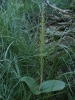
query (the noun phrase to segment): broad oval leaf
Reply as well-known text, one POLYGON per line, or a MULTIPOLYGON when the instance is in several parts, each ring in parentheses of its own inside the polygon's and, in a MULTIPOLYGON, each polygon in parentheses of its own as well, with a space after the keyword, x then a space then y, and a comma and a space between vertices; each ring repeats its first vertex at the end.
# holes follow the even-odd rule
POLYGON ((38 85, 32 77, 26 76, 27 77, 23 77, 19 80, 25 82, 29 88, 32 92, 33 94, 38 95, 42 92, 40 91, 39 90, 39 86, 38 85))
POLYGON ((0 99, 2 99, 2 96, 0 94, 0 99))
POLYGON ((48 92, 56 91, 61 90, 65 87, 65 83, 63 81, 55 80, 51 80, 43 82, 40 84, 40 88, 39 88, 41 92, 41 93, 48 92))

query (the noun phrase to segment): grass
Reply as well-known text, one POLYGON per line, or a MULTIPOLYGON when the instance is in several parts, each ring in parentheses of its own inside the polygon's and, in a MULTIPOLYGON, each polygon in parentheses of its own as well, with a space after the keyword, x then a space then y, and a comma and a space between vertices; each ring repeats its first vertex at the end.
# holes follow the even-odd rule
POLYGON ((39 84, 40 80, 39 58, 40 58, 39 49, 39 42, 40 14, 40 8, 38 7, 41 7, 39 1, 37 6, 37 2, 36 4, 36 9, 34 13, 34 9, 29 8, 29 6, 32 7, 33 3, 25 8, 22 2, 15 1, 11 2, 11 0, 10 1, 8 4, 8 7, 6 11, 0 11, 0 100, 50 100, 48 99, 55 100, 65 100, 63 99, 70 100, 74 100, 75 98, 74 94, 75 92, 74 86, 75 82, 74 77, 75 79, 75 74, 74 70, 75 64, 75 46, 73 43, 71 47, 62 45, 56 39, 56 41, 52 39, 52 42, 48 44, 45 48, 46 55, 44 58, 44 62, 45 62, 43 70, 44 75, 43 73, 44 80, 51 79, 58 79, 63 80, 66 84, 66 88, 62 91, 60 91, 52 93, 44 94, 37 96, 33 95, 32 93, 27 86, 19 81, 21 77, 26 76, 30 76, 34 77, 37 83, 39 84), (39 13, 39 17, 37 17, 38 15, 38 11, 39 13))

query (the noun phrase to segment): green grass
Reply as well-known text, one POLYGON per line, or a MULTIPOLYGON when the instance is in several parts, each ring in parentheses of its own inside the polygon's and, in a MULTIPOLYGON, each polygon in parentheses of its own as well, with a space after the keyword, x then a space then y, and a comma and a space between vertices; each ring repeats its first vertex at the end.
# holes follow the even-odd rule
POLYGON ((33 95, 32 93, 27 86, 27 85, 19 81, 21 77, 26 76, 30 76, 34 77, 37 83, 39 84, 40 80, 40 65, 39 60, 40 56, 39 51, 39 37, 40 31, 39 33, 40 27, 40 11, 41 3, 39 3, 41 1, 37 1, 38 3, 32 2, 29 6, 29 1, 27 1, 25 5, 21 2, 18 2, 18 0, 11 2, 11 0, 10 1, 8 4, 8 7, 6 11, 0 11, 0 100, 51 100, 74 100, 75 98, 74 94, 75 92, 75 71, 74 73, 75 65, 75 46, 73 43, 71 47, 65 46, 59 43, 58 40, 53 40, 53 36, 50 38, 52 38, 52 42, 47 45, 46 44, 45 51, 46 55, 44 57, 44 62, 45 62, 43 70, 44 74, 43 73, 44 80, 51 79, 58 79, 63 80, 66 84, 66 86, 64 90, 52 93, 43 94, 38 96, 33 95), (35 7, 32 6, 35 5, 35 7))

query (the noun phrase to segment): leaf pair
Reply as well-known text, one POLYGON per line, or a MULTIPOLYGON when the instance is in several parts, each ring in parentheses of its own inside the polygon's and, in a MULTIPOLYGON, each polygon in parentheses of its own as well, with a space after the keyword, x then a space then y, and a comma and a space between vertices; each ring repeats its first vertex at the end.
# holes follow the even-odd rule
POLYGON ((65 83, 63 81, 55 80, 51 80, 45 81, 40 84, 40 86, 38 85, 32 77, 26 76, 27 77, 23 77, 19 80, 26 83, 29 88, 32 92, 33 94, 38 95, 42 93, 50 92, 55 91, 61 90, 65 87, 65 83))

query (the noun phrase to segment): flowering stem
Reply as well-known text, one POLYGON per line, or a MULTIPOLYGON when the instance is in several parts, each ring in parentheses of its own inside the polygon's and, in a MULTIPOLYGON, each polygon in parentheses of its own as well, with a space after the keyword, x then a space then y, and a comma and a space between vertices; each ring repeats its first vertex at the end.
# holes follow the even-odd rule
POLYGON ((42 4, 42 8, 41 19, 41 23, 40 36, 40 65, 41 69, 40 67, 41 76, 41 80, 40 80, 42 83, 43 79, 43 72, 44 60, 44 56, 43 58, 44 52, 44 41, 45 37, 44 36, 45 32, 45 28, 44 25, 45 27, 44 23, 45 25, 44 21, 45 23, 44 16, 44 4, 42 4))

